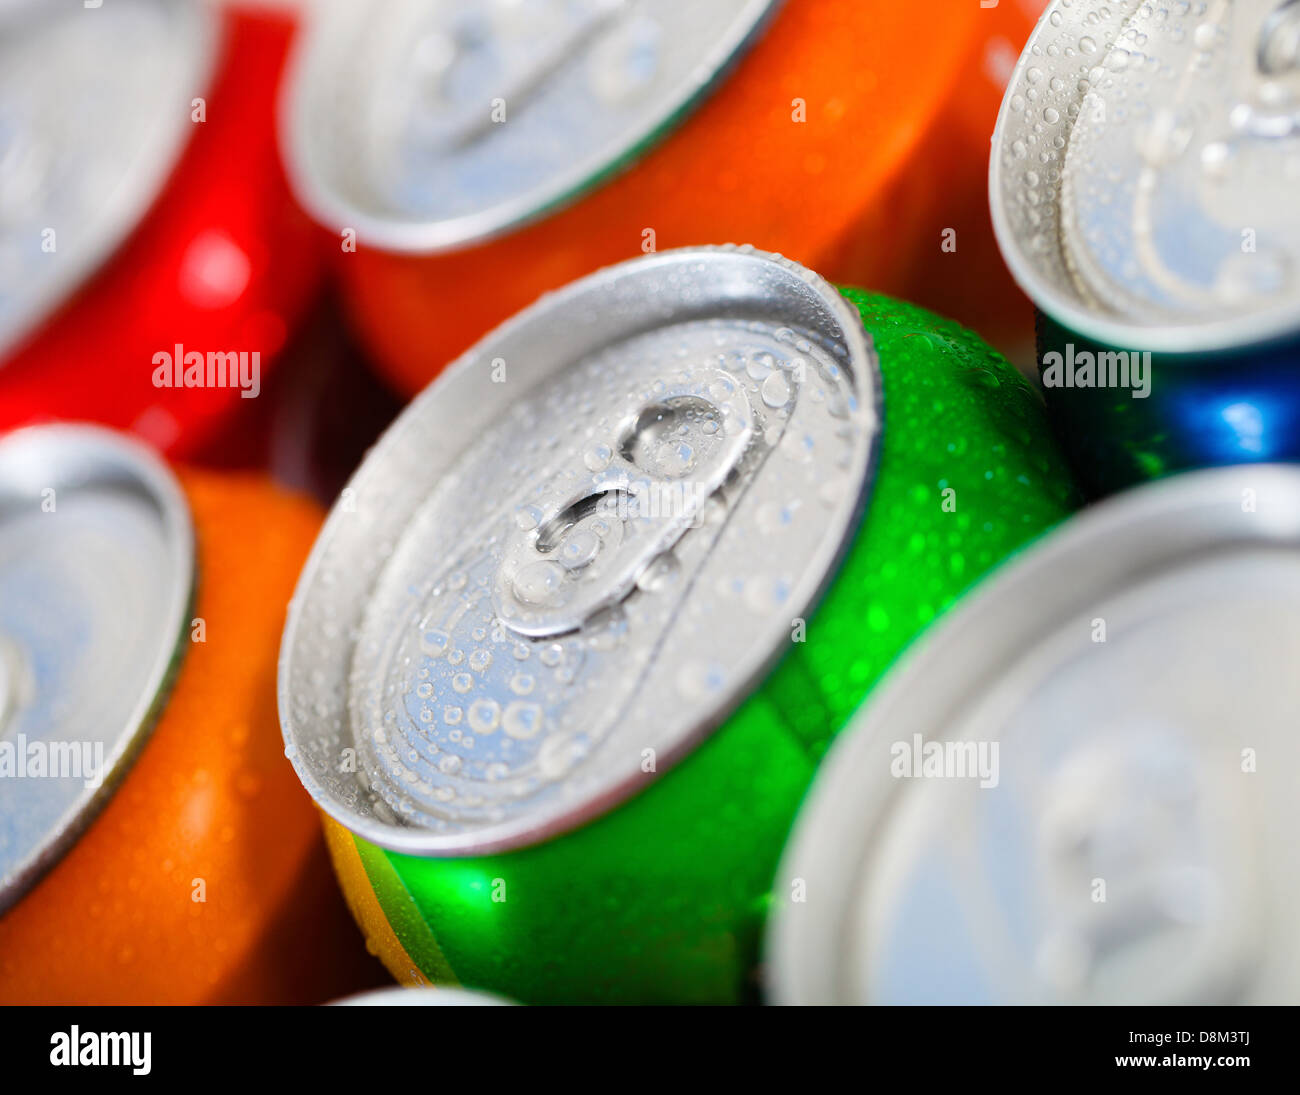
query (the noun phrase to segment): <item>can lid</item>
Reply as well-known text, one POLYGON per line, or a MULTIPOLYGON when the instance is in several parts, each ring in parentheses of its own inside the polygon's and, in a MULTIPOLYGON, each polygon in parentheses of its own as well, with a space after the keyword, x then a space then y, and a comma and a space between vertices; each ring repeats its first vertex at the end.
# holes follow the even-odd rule
POLYGON ((214 14, 195 0, 117 0, 97 7, 44 0, 8 0, 0 6, 0 356, 17 343, 73 292, 134 229, 162 188, 191 133, 192 98, 205 94, 218 39, 214 14))
POLYGON ((766 944, 770 986, 780 1002, 1099 1003, 1282 1002, 1300 992, 1300 948, 1293 928, 1300 887, 1295 775, 1300 759, 1300 676, 1300 469, 1260 465, 1189 474, 1138 489, 1078 517, 962 603, 890 679, 833 747, 800 814, 777 878, 778 901, 766 944))
POLYGON ((144 447, 97 427, 54 426, 24 429, 0 438, 0 788, 0 913, 19 900, 88 825, 125 774, 160 711, 186 635, 194 581, 194 539, 186 502, 171 472, 144 447))
POLYGON ((780 0, 718 0, 696 5, 670 0, 390 0, 366 5, 337 0, 316 14, 293 58, 284 102, 283 145, 294 190, 319 220, 339 229, 352 228, 365 243, 401 252, 438 252, 499 235, 577 197, 665 132, 702 97, 752 39, 780 0))
POLYGON ((449 987, 425 988, 395 986, 357 994, 332 1002, 332 1006, 512 1006, 514 1002, 499 996, 480 991, 449 987))
POLYGON ((319 805, 355 833, 393 850, 428 854, 471 854, 534 842, 600 813, 645 786, 721 722, 787 648, 794 626, 824 589, 862 512, 879 428, 877 362, 857 311, 825 281, 789 261, 748 248, 707 248, 665 252, 609 268, 542 299, 474 347, 418 397, 374 448, 330 515, 297 588, 281 649, 280 712, 289 757, 319 805))
POLYGON ((989 180, 994 224, 1004 254, 1019 283, 1047 314, 1080 333, 1118 348, 1180 352, 1213 350, 1293 336, 1300 331, 1300 93, 1300 0, 1244 0, 1234 3, 1165 5, 1126 0, 1055 0, 1033 34, 1008 85, 994 138, 989 180))

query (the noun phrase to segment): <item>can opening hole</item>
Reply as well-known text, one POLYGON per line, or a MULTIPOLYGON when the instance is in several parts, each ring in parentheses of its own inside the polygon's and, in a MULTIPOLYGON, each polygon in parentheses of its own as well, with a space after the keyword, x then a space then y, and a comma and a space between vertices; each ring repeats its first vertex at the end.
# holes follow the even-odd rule
POLYGON ((579 523, 601 511, 605 511, 611 520, 617 518, 621 510, 625 512, 627 507, 627 491, 614 488, 596 492, 577 501, 540 527, 537 534, 536 547, 541 554, 550 553, 558 547, 567 532, 579 523))

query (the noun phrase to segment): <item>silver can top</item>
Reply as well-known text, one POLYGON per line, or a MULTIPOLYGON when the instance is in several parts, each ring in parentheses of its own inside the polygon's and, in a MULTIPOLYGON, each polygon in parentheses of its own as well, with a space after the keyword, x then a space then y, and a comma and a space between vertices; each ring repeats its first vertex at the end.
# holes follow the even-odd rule
POLYGON ((799 818, 777 878, 777 911, 769 929, 767 955, 772 993, 779 1002, 1160 1004, 1294 1002, 1300 992, 1300 947, 1293 928, 1300 883, 1295 784, 1300 757, 1300 675, 1300 470, 1261 465, 1190 474, 1138 489, 1078 517, 966 600, 889 680, 830 751, 799 818))
POLYGON ((76 0, 3 0, 0 4, 0 357, 58 306, 94 271, 136 226, 158 194, 195 126, 191 121, 192 99, 205 94, 216 47, 215 17, 204 4, 186 0, 115 0, 92 8, 76 0))
POLYGON ((288 754, 319 805, 353 831, 389 849, 427 854, 469 854, 526 844, 578 824, 640 789, 719 724, 787 648, 794 625, 824 589, 862 512, 879 422, 876 359, 857 311, 826 282, 794 263, 746 247, 670 251, 606 269, 542 299, 474 347, 415 400, 370 453, 327 521, 294 595, 281 653, 280 712, 288 754))
POLYGON ((1055 0, 1037 26, 1008 86, 994 138, 990 183, 992 213, 1002 251, 1019 283, 1046 313, 1080 333, 1117 347, 1175 352, 1223 349, 1300 333, 1300 124, 1300 0, 1208 0, 1154 4, 1139 0, 1055 0))
POLYGON ((0 438, 0 913, 20 899, 90 822, 126 772, 161 709, 187 631, 194 580, 194 540, 187 504, 172 474, 149 450, 109 431, 93 427, 56 426, 25 429, 0 438))
POLYGON ((331 1006, 455 1006, 512 1006, 514 1002, 499 996, 479 991, 460 988, 441 987, 437 988, 420 988, 396 986, 357 994, 332 1002, 331 1006))
POLYGON ((499 235, 577 197, 663 133, 706 92, 742 50, 780 0, 720 0, 689 4, 671 0, 392 0, 363 5, 350 0, 331 0, 318 11, 293 59, 284 102, 283 147, 296 192, 318 219, 338 229, 353 228, 363 242, 398 252, 435 252, 499 235))

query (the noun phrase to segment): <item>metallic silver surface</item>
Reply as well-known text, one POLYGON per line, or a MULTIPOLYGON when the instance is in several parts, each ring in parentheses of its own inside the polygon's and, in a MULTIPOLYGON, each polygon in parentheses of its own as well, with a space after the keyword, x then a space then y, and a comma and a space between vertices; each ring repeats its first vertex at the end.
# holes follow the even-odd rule
POLYGON ((780 0, 712 0, 708 3, 652 0, 385 0, 370 4, 333 0, 319 10, 293 60, 283 103, 282 142, 291 179, 300 198, 319 220, 337 229, 352 228, 364 243, 403 252, 436 252, 499 235, 579 196, 669 128, 702 97, 758 31, 780 0))
POLYGON ((296 591, 281 651, 280 710, 288 753, 316 802, 353 832, 390 849, 429 854, 468 854, 526 844, 578 824, 629 796, 691 749, 743 699, 790 642, 792 626, 822 592, 863 510, 879 422, 876 359, 857 313, 829 284, 794 263, 746 247, 672 251, 606 269, 547 297, 486 338, 419 396, 372 451, 326 523, 296 591))
POLYGON ((217 47, 216 17, 205 4, 186 0, 114 0, 97 8, 44 0, 0 5, 0 359, 77 289, 134 229, 157 196, 195 128, 190 116, 192 98, 206 94, 217 47))
POLYGON ((358 994, 332 1002, 331 1006, 512 1006, 514 1002, 498 996, 472 990, 456 988, 430 988, 392 987, 358 994))
POLYGON ((801 812, 777 876, 778 901, 765 948, 771 995, 780 1003, 1108 1003, 1289 1002, 1300 1000, 1300 947, 1293 928, 1300 883, 1295 784, 1300 755, 1300 469, 1260 465, 1187 474, 1141 488, 1079 516, 974 592, 891 677, 832 749, 801 812), (996 778, 980 781, 940 762, 939 748, 971 757, 997 743, 996 778), (907 764, 925 742, 935 761, 929 770, 907 764), (798 879, 805 901, 789 900, 798 879))
POLYGON ((1300 331, 1300 202, 1300 8, 1286 0, 1203 0, 1194 4, 1138 0, 1056 0, 1041 20, 1010 80, 994 137, 990 168, 991 209, 1001 249, 1017 280, 1040 308, 1072 330, 1118 348, 1181 352, 1225 348, 1286 337, 1300 331))
POLYGON ((0 912, 17 901, 75 840, 120 782, 154 723, 187 636, 194 580, 194 542, 187 504, 170 471, 142 446, 95 426, 34 427, 0 437, 0 912))

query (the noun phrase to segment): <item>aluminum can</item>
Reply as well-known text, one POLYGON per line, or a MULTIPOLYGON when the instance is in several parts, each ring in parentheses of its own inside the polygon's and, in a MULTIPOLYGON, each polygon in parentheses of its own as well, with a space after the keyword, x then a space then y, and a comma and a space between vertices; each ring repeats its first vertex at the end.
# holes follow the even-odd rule
POLYGON ((295 53, 284 101, 282 140, 291 181, 304 204, 329 231, 355 323, 396 386, 411 395, 478 338, 547 291, 616 261, 685 245, 746 242, 785 254, 833 278, 905 296, 964 321, 990 338, 1022 326, 1032 338, 1031 311, 998 258, 985 200, 987 143, 1005 82, 1043 0, 947 4, 940 19, 924 8, 843 0, 718 0, 704 5, 662 0, 467 0, 432 5, 410 0, 363 4, 326 2, 295 53))
POLYGON ((1294 779, 1300 748, 1294 729, 1300 686, 1294 670, 1300 637, 1300 470, 1284 465, 1242 465, 1182 474, 1134 489, 1085 511, 974 590, 890 676, 824 761, 782 860, 765 953, 772 1000, 792 1004, 1293 1004, 1300 1000, 1300 957, 1291 924, 1300 890, 1300 850, 1293 839, 1294 779))
POLYGON ((1014 276, 1040 309, 1039 364, 1050 411, 1082 484, 1095 496, 1180 469, 1300 458, 1300 215, 1295 198, 1300 182, 1300 4, 1271 0, 1178 4, 1080 0, 1051 5, 1027 46, 1008 87, 994 139, 990 171, 991 207, 999 242, 1014 276))
POLYGON ((0 11, 0 429, 51 420, 91 420, 127 430, 172 455, 192 459, 237 423, 273 370, 277 353, 313 296, 323 272, 318 236, 289 195, 274 140, 275 93, 294 23, 286 13, 184 0, 118 0, 100 5, 20 1, 0 11))
POLYGON ((803 266, 751 248, 703 248, 662 253, 609 268, 544 298, 474 347, 413 402, 375 446, 331 513, 298 584, 280 652, 280 712, 287 753, 327 820, 327 836, 347 898, 373 949, 401 982, 469 985, 525 1002, 734 1002, 755 998, 758 943, 780 846, 822 752, 896 654, 979 575, 1070 511, 1074 496, 1033 392, 1005 360, 960 326, 903 303, 833 287, 803 266))
POLYGON ((49 426, 15 431, 0 441, 0 1004, 318 1003, 374 984, 369 962, 332 879, 315 812, 284 758, 276 730, 273 667, 285 603, 320 519, 318 508, 255 477, 188 471, 175 475, 142 445, 96 426, 49 426))

